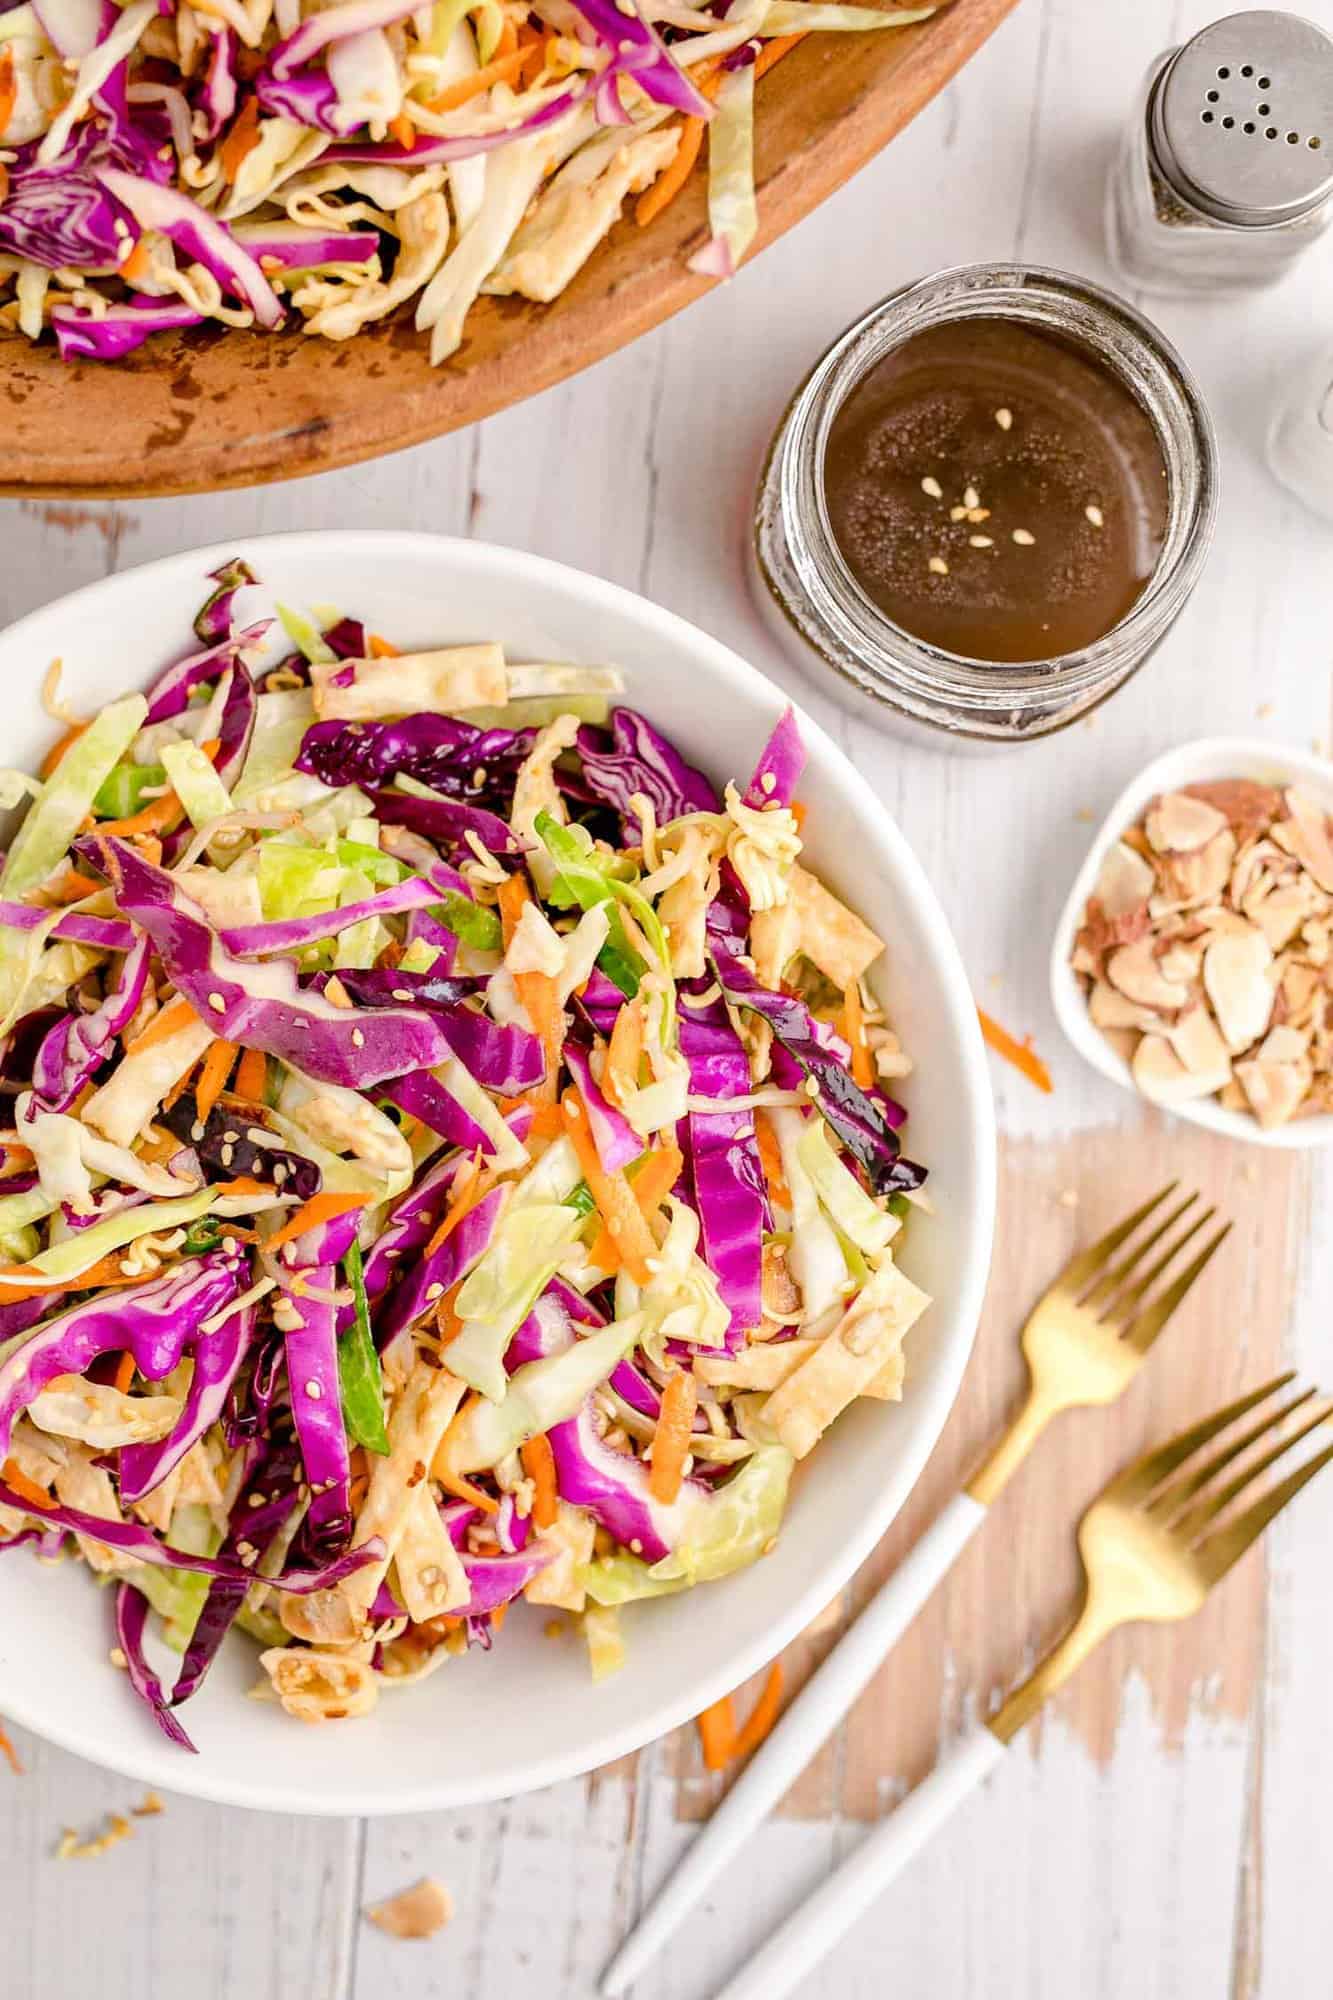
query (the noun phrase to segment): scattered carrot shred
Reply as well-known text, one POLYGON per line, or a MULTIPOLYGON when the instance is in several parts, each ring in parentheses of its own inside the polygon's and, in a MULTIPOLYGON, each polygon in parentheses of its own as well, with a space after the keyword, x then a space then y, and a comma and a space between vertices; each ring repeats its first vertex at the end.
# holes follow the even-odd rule
POLYGON ((545 1062, 545 1076, 531 1094, 540 1101, 553 1103, 556 1096, 567 1024, 555 979, 539 970, 517 972, 514 976, 515 989, 542 1046, 545 1062))
POLYGON ((157 834, 170 831, 183 816, 183 809, 174 791, 169 790, 135 814, 123 819, 97 822, 97 834, 131 838, 137 835, 157 834))
POLYGON ((460 1475, 440 1469, 438 1455, 432 1470, 433 1479, 446 1491, 470 1503, 489 1515, 496 1515, 499 1511, 499 1503, 491 1496, 460 1475))
POLYGON ((544 1433, 537 1433, 520 1447, 520 1456, 524 1471, 534 1484, 532 1518, 535 1526, 540 1530, 553 1527, 557 1519, 558 1507, 558 1490, 554 1457, 550 1441, 544 1433))
POLYGON ((83 1272, 67 1278, 55 1280, 29 1266, 0 1266, 0 1304, 8 1304, 42 1295, 73 1291, 92 1290, 143 1283, 143 1273, 128 1275, 121 1270, 119 1263, 125 1251, 116 1251, 99 1260, 83 1272), (17 1278, 42 1279, 40 1283, 9 1284, 3 1280, 17 1278))
POLYGON ((683 1169, 683 1157, 679 1147, 673 1140, 667 1140, 660 1148, 650 1154, 630 1183, 635 1198, 646 1220, 652 1216, 660 1206, 665 1196, 677 1182, 683 1169))
POLYGON ((516 873, 508 876, 498 889, 497 896, 504 948, 507 951, 521 919, 524 908, 532 899, 524 878, 516 873))
POLYGON ((673 1504, 680 1492, 697 1401, 697 1390, 693 1374, 677 1367, 669 1377, 664 1388, 652 1448, 649 1487, 652 1498, 667 1506, 673 1504))
POLYGON ((599 1159, 582 1101, 573 1089, 565 1091, 562 1100, 566 1130, 577 1155, 585 1179, 618 1254, 635 1282, 646 1285, 650 1277, 647 1260, 655 1255, 656 1244, 624 1172, 607 1173, 599 1159))
POLYGON ((119 267, 119 275, 124 282, 133 285, 137 284, 147 276, 151 261, 151 252, 146 236, 140 236, 119 267))
MULTIPOLYGON (((15 1776, 20 1777, 24 1775, 24 1767, 14 1747, 3 1726, 0 1724, 0 1755, 4 1756, 15 1776)), ((0 111, 4 107, 0 105, 0 111)))
POLYGON ((202 755, 211 763, 215 763, 221 749, 221 738, 210 738, 202 741, 199 746, 202 755))
POLYGON ((91 878, 72 869, 59 884, 57 889, 47 892, 55 897, 62 904, 71 903, 98 892, 103 885, 91 878))
POLYGON ((260 142, 258 99, 252 96, 247 99, 218 150, 218 157, 224 181, 234 184, 246 157, 260 142))
POLYGON ((685 185, 700 153, 705 125, 702 116, 688 115, 682 119, 680 143, 669 164, 638 200, 635 209, 636 222, 641 227, 647 226, 670 205, 685 185))
POLYGON ((370 658, 387 658, 400 656, 400 649, 379 634, 370 634, 368 640, 368 649, 370 658))
POLYGON ((426 103, 430 112, 439 114, 455 109, 501 82, 509 83, 516 80, 531 54, 530 46, 519 47, 515 45, 506 53, 498 56, 485 66, 452 84, 426 103))
POLYGON ((0 132, 7 127, 17 101, 18 92, 13 51, 7 47, 0 50, 0 132))
POLYGON ((731 1752, 733 1760, 741 1760, 753 1753, 771 1732, 777 1720, 783 1692, 783 1669, 780 1661, 775 1661, 770 1668, 764 1686, 748 1719, 736 1735, 731 1752))
POLYGON ((233 1087, 234 1094, 250 1102, 261 1104, 265 1102, 267 1083, 267 1057, 261 1049, 247 1048, 242 1052, 235 1076, 233 1087))
POLYGON ((125 1053, 129 1055, 148 1048, 179 1033, 198 1018, 190 1004, 181 996, 177 995, 155 1014, 147 1025, 126 1047, 125 1053))
POLYGON ((370 1201, 369 1195, 346 1193, 322 1192, 311 1197, 295 1211, 284 1225, 268 1239, 265 1247, 270 1253, 301 1236, 308 1230, 353 1210, 365 1207, 370 1201))
POLYGON ((990 1047, 1022 1073, 1040 1090, 1048 1094, 1053 1093, 1053 1084, 1048 1068, 1027 1042, 1018 1041, 985 1011, 978 1007, 978 1015, 983 1036, 990 1047))
POLYGON ((843 1031, 851 1049, 851 1064, 853 1079, 861 1088, 867 1090, 872 1086, 874 1077, 872 1061, 866 1037, 859 982, 853 979, 845 989, 843 1011, 843 1031))
POLYGON ((452 1232, 488 1190, 491 1176, 481 1170, 479 1152, 460 1173, 454 1189, 454 1199, 423 1252, 423 1258, 428 1258, 444 1243, 452 1232))
MULTIPOLYGON (((39 776, 44 779, 48 778, 66 752, 82 735, 88 726, 85 722, 69 727, 44 756, 39 767, 39 776)), ((9 51, 2 51, 0 55, 0 62, 9 51)), ((0 109, 3 109, 3 99, 0 95, 0 109)))
POLYGON ((50 1511, 56 1504, 47 1493, 24 1473, 12 1457, 7 1457, 0 1467, 0 1478, 9 1489, 29 1507, 40 1512, 50 1511))
POLYGON ((117 1392, 123 1395, 127 1393, 132 1383, 136 1368, 134 1355, 127 1350, 121 1353, 114 1378, 114 1386, 117 1392))
POLYGON ((789 1210, 792 1205, 790 1192, 785 1181, 780 1149, 772 1126, 767 1116, 760 1112, 755 1116, 755 1127, 760 1159, 769 1193, 777 1204, 789 1210))
POLYGON ((491 1629, 493 1633, 498 1632, 502 1627, 507 1616, 509 1608, 508 1603, 501 1603, 491 1615, 491 1629))
POLYGON ((766 74, 805 38, 807 30, 775 38, 765 43, 758 54, 754 66, 756 82, 766 74))
POLYGON ((388 122, 387 131, 397 145, 406 151, 412 149, 416 142, 416 128, 407 112, 403 111, 388 122))
POLYGON ((602 1079, 603 1092, 613 1104, 623 1109, 630 1093, 637 1087, 643 1048, 643 1010, 641 1002, 636 999, 620 1009, 617 1014, 609 1041, 602 1079))
POLYGON ((267 1184, 252 1176, 242 1175, 223 1182, 215 1183, 212 1190, 214 1195, 235 1195, 263 1193, 269 1193, 273 1191, 267 1184))
POLYGON ((735 1714, 731 1696, 726 1696, 703 1711, 696 1719, 705 1767, 710 1771, 717 1772, 725 1769, 731 1757, 736 1734, 735 1714))
POLYGON ((0 1179, 11 1177, 15 1174, 30 1170, 34 1165, 34 1156, 29 1148, 17 1143, 7 1142, 3 1144, 4 1166, 0 1179))
POLYGON ((195 1090, 195 1096, 199 1120, 206 1121, 226 1086, 239 1052, 236 1044, 220 1039, 211 1044, 204 1056, 195 1090))
POLYGON ((532 1114, 532 1120, 527 1136, 543 1139, 553 1139, 562 1135, 564 1128, 563 1118, 558 1106, 554 1102, 538 1100, 532 1092, 523 1095, 501 1099, 500 1109, 507 1115, 525 1106, 532 1114))

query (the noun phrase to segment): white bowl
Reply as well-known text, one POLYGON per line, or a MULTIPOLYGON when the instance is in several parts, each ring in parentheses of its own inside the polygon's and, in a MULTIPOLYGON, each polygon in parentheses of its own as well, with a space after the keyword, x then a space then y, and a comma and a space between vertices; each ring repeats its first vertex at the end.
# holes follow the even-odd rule
MULTIPOLYGON (((929 1163, 935 1214, 913 1219, 902 1262, 937 1301, 910 1339, 907 1396, 900 1405, 858 1404, 800 1471, 775 1553, 737 1578, 635 1608, 625 1618, 630 1661, 619 1675, 594 1687, 580 1643, 545 1639, 541 1613, 519 1611, 490 1655, 474 1652, 418 1687, 386 1695, 370 1719, 312 1730, 245 1696, 257 1677, 254 1648, 234 1639, 187 1715, 198 1758, 165 1744, 110 1664, 110 1598, 74 1563, 44 1570, 22 1552, 0 1562, 0 1713, 70 1750, 149 1783, 249 1807, 328 1814, 411 1812, 473 1804, 562 1780, 627 1753, 699 1712, 761 1667, 845 1584, 895 1518, 941 1430, 970 1351, 988 1269, 994 1213, 994 1127, 989 1084, 967 979, 943 914, 904 838, 866 783, 817 724, 800 718, 810 761, 802 785, 813 861, 891 942, 882 990, 917 1067, 909 1088, 911 1148, 929 1163)), ((713 638, 628 592, 546 560, 476 543, 397 533, 336 532, 274 537, 187 554, 112 577, 26 618, 0 637, 0 683, 6 690, 5 760, 34 767, 54 733, 36 698, 51 658, 62 657, 71 700, 84 710, 150 678, 186 647, 208 569, 239 552, 273 595, 295 605, 336 605, 402 645, 501 638, 513 657, 615 662, 625 669, 627 694, 717 779, 747 773, 784 700, 780 690, 713 638)))
MULTIPOLYGON (((1069 961, 1082 914, 1106 853, 1124 831, 1137 822, 1154 796, 1189 784, 1233 777, 1282 786, 1298 783, 1312 791, 1333 811, 1333 763, 1317 755, 1275 745, 1257 737, 1199 739, 1167 752, 1148 765, 1123 791, 1103 823, 1074 882, 1055 931, 1050 968, 1051 993, 1056 1016, 1074 1048, 1105 1076, 1141 1097, 1129 1065, 1119 1057, 1089 1016, 1086 997, 1069 961)), ((1318 1114, 1265 1131, 1254 1118, 1207 1099, 1170 1106, 1171 1114, 1229 1137, 1269 1148, 1302 1149, 1333 1141, 1333 1114, 1318 1114)))

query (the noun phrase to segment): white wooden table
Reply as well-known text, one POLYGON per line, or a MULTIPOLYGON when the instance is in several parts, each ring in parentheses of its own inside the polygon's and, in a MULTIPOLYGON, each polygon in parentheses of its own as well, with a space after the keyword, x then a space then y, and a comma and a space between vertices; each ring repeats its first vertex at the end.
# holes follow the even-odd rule
MULTIPOLYGON (((1293 1158, 1261 1173, 1237 1150, 1158 1126, 1062 1047, 1043 991, 1047 937, 1088 828, 1146 756, 1194 734, 1226 729, 1328 748, 1333 537, 1270 483, 1259 454, 1278 387, 1333 329, 1333 262, 1327 249, 1253 301, 1150 306, 1201 378, 1221 432, 1225 494, 1217 544, 1198 597, 1145 674, 1088 724, 1018 755, 962 760, 906 749, 843 717, 765 644, 746 599, 740 565, 756 462, 790 387, 826 341, 884 290, 941 264, 1018 255, 1105 278, 1100 216, 1109 157, 1153 53, 1210 17, 1209 0, 1027 0, 962 76, 871 168, 728 287, 588 375, 467 433, 376 465, 255 493, 94 508, 0 502, 0 609, 6 619, 109 570, 234 533, 356 523, 464 533, 535 549, 640 589, 719 634, 797 692, 881 787, 950 910, 980 999, 1051 1060, 1054 1098, 997 1068, 1005 1194, 993 1297, 960 1408, 896 1540, 912 1533, 1014 1390, 1016 1312, 1081 1233, 1174 1169, 1199 1178, 1241 1224, 1177 1333, 1115 1419, 1072 1420, 873 1689, 849 1728, 640 1990, 650 2000, 700 2000, 932 1758, 936 1743, 1020 1668, 1068 1587, 1073 1508, 1116 1456, 1284 1356, 1333 1382, 1333 1279, 1323 1254, 1328 1170, 1293 1158)), ((1333 1940, 1326 1839, 1333 1772, 1327 1689, 1333 1646, 1333 1488, 1317 1485, 1190 1633, 1123 1638, 843 1946, 828 1975, 846 2000, 1288 1999, 1327 1991, 1333 1940)), ((711 1794, 688 1741, 653 1746, 632 1765, 476 1813, 359 1825, 268 1818, 167 1799, 167 1812, 99 1861, 53 1860, 58 1833, 135 1803, 136 1788, 21 1736, 22 1782, 0 1775, 0 1994, 126 2000, 394 2000, 392 1996, 575 2000, 684 1843, 711 1794), (361 1922, 361 1907, 430 1871, 450 1884, 459 1913, 431 1945, 394 1943, 361 1922)), ((1331 27, 1333 0, 1304 0, 1331 27)))

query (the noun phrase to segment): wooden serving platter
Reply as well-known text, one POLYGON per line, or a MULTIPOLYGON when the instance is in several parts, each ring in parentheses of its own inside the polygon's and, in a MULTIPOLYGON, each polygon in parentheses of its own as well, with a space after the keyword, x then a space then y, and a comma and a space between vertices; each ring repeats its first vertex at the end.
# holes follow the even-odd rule
MULTIPOLYGON (((118 364, 63 363, 53 347, 0 338, 0 492, 13 496, 147 497, 246 486, 328 470, 410 446, 483 418, 596 362, 688 304, 713 282, 690 274, 686 262, 706 231, 705 174, 699 170, 681 197, 646 230, 624 219, 560 299, 546 308, 515 300, 482 299, 470 315, 464 347, 448 365, 430 368, 427 339, 412 330, 410 311, 337 346, 321 339, 203 329, 160 337, 118 364)), ((913 28, 878 33, 813 35, 763 84, 756 153, 761 249, 813 209, 893 137, 957 71, 1017 0, 955 0, 913 28)))

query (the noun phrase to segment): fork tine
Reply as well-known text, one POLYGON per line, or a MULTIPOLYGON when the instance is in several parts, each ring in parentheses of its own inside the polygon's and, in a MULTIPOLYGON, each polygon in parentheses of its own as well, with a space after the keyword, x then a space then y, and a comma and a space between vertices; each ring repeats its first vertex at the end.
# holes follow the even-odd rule
MULTIPOLYGON (((1210 1205, 1171 1242, 1163 1253, 1132 1283, 1117 1288, 1116 1295, 1109 1301, 1104 1319, 1126 1325, 1130 1317, 1130 1308, 1138 1305, 1149 1290, 1193 1239, 1215 1217, 1216 1209, 1210 1205)), ((1157 1234, 1142 1247, 1146 1250, 1152 1248, 1157 1234)), ((1131 1260, 1125 1260, 1129 1277, 1133 1268, 1131 1260)))
MULTIPOLYGON (((1086 1308, 1094 1308, 1111 1300, 1121 1288, 1143 1258, 1193 1205, 1199 1197, 1192 1192, 1185 1200, 1174 1207, 1150 1234, 1107 1271, 1080 1302, 1086 1308)), ((1216 1211, 1208 1210, 1209 1216, 1216 1211)))
POLYGON ((1171 1480, 1148 1505, 1148 1512, 1163 1523, 1171 1518, 1215 1476, 1266 1433, 1315 1396, 1318 1391, 1312 1386, 1261 1419, 1211 1458, 1171 1480))
POLYGON ((1140 1353, 1146 1352, 1230 1232, 1232 1226, 1229 1221, 1217 1230, 1202 1250, 1165 1292, 1123 1329, 1123 1339, 1140 1353))
POLYGON ((1165 1200, 1175 1191, 1179 1183, 1173 1180, 1086 1250, 1074 1256, 1059 1275, 1051 1289, 1078 1292, 1092 1279, 1124 1240, 1165 1200))
POLYGON ((1333 1445, 1329 1445, 1286 1477, 1237 1518, 1205 1540, 1196 1552, 1196 1559, 1202 1564, 1209 1588, 1226 1573, 1284 1507, 1333 1457, 1333 1445))
POLYGON ((1287 1371, 1278 1377, 1175 1436, 1163 1445, 1146 1453, 1115 1477, 1101 1495, 1103 1500, 1134 1504, 1144 1499, 1197 1450, 1239 1417, 1293 1380, 1295 1371, 1287 1371))
MULTIPOLYGON (((1330 1406, 1326 1402, 1285 1437, 1280 1439, 1253 1464, 1243 1468, 1215 1493, 1204 1491, 1186 1513, 1172 1524, 1172 1532, 1191 1543, 1247 1488, 1289 1450, 1326 1421, 1330 1414, 1330 1406)), ((1280 1423, 1285 1412, 1280 1412, 1274 1424, 1280 1423)))

